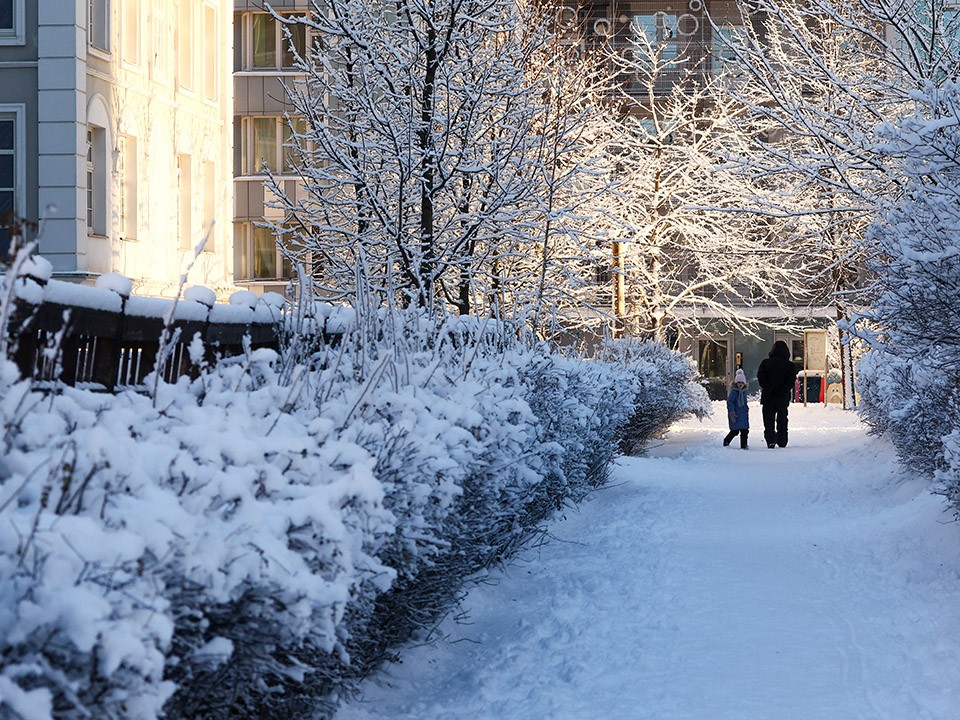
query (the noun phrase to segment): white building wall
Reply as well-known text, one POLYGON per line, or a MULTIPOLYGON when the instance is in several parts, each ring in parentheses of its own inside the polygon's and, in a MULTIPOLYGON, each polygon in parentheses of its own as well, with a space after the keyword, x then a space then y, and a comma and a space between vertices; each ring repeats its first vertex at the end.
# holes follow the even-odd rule
POLYGON ((170 296, 178 292, 181 275, 189 270, 187 284, 204 284, 224 296, 233 291, 232 210, 232 6, 228 0, 108 0, 109 46, 105 51, 88 45, 88 0, 39 0, 38 67, 40 209, 46 219, 39 251, 52 261, 57 275, 90 282, 103 272, 117 272, 133 279, 135 293, 170 296), (182 209, 177 157, 181 155, 190 156, 191 177, 188 209, 182 209), (88 165, 87 129, 95 125, 104 144, 103 157, 88 165), (94 166, 96 218, 92 232, 87 230, 87 174, 94 166), (181 211, 191 213, 190 238, 179 237, 181 211), (182 72, 181 48, 190 53, 190 78, 182 72), (212 73, 214 92, 205 91, 205 73, 212 73), (209 244, 198 254, 194 250, 209 230, 209 244), (204 170, 212 172, 213 182, 205 183, 204 170))

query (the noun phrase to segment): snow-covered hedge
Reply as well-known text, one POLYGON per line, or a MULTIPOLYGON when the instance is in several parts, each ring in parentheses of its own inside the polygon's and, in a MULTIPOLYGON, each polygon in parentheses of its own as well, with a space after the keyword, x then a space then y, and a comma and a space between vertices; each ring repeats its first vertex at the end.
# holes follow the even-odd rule
POLYGON ((956 373, 960 360, 960 292, 960 248, 956 242, 960 228, 960 159, 955 151, 960 140, 960 86, 953 80, 937 85, 929 84, 913 93, 914 109, 877 129, 877 153, 902 175, 901 193, 887 200, 869 234, 878 251, 871 268, 875 278, 872 306, 867 310, 861 332, 871 347, 859 368, 858 385, 862 395, 861 411, 866 421, 890 437, 902 461, 917 471, 936 477, 960 514, 960 376, 956 373))
POLYGON ((861 413, 872 426, 890 437, 902 461, 915 470, 935 476, 960 515, 960 376, 960 345, 957 340, 960 329, 960 251, 956 240, 960 231, 960 158, 955 150, 960 142, 960 84, 947 80, 941 85, 927 85, 913 93, 914 112, 901 115, 895 123, 877 128, 877 152, 902 174, 901 194, 888 200, 870 231, 870 239, 876 244, 877 256, 871 267, 875 277, 873 301, 859 330, 871 348, 859 367, 858 384, 862 397, 861 413))
POLYGON ((662 350, 649 347, 625 365, 568 358, 521 342, 506 327, 455 319, 439 328, 411 314, 367 319, 337 345, 289 356, 262 349, 221 363, 192 381, 157 385, 155 397, 128 392, 113 396, 68 388, 54 394, 38 393, 0 356, 0 643, 0 715, 38 720, 76 718, 308 717, 378 663, 387 651, 448 609, 468 576, 520 547, 551 513, 602 482, 627 425, 646 412, 656 412, 663 426, 675 418, 662 412, 664 394, 689 392, 683 381, 660 383, 654 393, 644 394, 643 356, 662 371, 671 366, 662 350))
POLYGON ((649 340, 620 339, 608 341, 602 348, 598 358, 627 370, 638 383, 632 402, 634 410, 626 426, 622 428, 619 438, 621 452, 634 454, 642 449, 651 438, 683 417, 691 415, 702 418, 711 414, 711 404, 706 389, 695 381, 697 373, 693 361, 649 340))

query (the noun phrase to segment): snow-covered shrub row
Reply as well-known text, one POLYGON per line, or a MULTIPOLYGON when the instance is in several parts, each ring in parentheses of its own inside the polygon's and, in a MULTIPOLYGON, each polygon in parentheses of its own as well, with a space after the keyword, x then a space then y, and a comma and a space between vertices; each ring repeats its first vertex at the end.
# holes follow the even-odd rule
POLYGON ((68 389, 43 398, 10 381, 11 368, 5 366, 2 407, 5 436, 0 542, 3 667, 0 672, 8 691, 17 688, 50 705, 52 717, 155 718, 178 684, 209 675, 229 663, 246 668, 245 684, 276 673, 296 673, 296 662, 273 657, 276 650, 315 648, 325 653, 335 649, 340 620, 351 597, 367 582, 385 590, 395 574, 376 559, 377 542, 392 531, 393 519, 383 506, 383 489, 372 473, 373 461, 365 450, 338 437, 337 428, 308 402, 291 408, 289 387, 279 386, 271 369, 272 351, 259 351, 243 364, 226 364, 193 385, 161 386, 156 401, 132 392, 113 397, 68 389))
POLYGON ((897 451, 900 461, 915 471, 932 476, 944 468, 944 436, 954 428, 960 429, 959 418, 955 410, 956 382, 951 376, 935 366, 914 358, 905 358, 878 346, 865 355, 858 366, 858 386, 860 390, 859 414, 876 432, 885 434, 897 451))
POLYGON ((939 87, 930 85, 914 93, 915 112, 878 129, 878 149, 902 174, 902 195, 890 201, 869 233, 879 252, 872 268, 876 278, 876 296, 860 332, 871 348, 859 366, 858 386, 862 396, 861 414, 874 428, 889 435, 902 461, 919 471, 937 476, 954 505, 960 510, 960 383, 956 370, 960 361, 960 250, 956 241, 960 230, 960 158, 955 150, 960 142, 960 86, 950 80, 939 87))
MULTIPOLYGON (((0 423, 4 429, 0 471, 0 713, 32 720, 87 718, 309 717, 378 662, 391 647, 450 607, 466 577, 521 545, 549 513, 601 481, 644 385, 639 374, 610 363, 574 360, 520 342, 504 327, 457 320, 439 329, 413 314, 369 319, 336 346, 317 348, 307 363, 295 364, 267 349, 221 363, 196 379, 158 385, 155 397, 128 392, 113 396, 66 388, 55 394, 39 394, 0 356, 0 423)), ((659 393, 685 390, 661 383, 659 393)))
POLYGON ((602 360, 623 367, 640 382, 632 401, 634 411, 627 424, 619 434, 620 450, 627 455, 640 451, 651 438, 681 418, 690 415, 702 418, 711 414, 711 404, 706 389, 695 381, 696 369, 692 360, 652 341, 633 339, 619 339, 606 342, 598 355, 602 360))

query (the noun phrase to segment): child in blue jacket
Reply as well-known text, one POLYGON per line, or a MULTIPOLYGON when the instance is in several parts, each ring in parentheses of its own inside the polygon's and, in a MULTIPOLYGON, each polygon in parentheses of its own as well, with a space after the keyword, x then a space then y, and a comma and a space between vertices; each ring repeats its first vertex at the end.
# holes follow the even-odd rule
POLYGON ((743 369, 738 369, 735 375, 734 382, 727 399, 728 418, 730 431, 723 440, 723 446, 729 446, 732 441, 739 433, 741 449, 748 449, 747 441, 749 430, 749 410, 747 402, 747 382, 743 369))

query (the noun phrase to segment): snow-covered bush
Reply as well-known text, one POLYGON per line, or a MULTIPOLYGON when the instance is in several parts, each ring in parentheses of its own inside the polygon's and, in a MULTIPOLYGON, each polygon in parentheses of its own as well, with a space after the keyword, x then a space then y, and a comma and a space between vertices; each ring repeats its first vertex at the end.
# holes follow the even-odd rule
POLYGON ((877 347, 866 354, 858 365, 858 384, 861 394, 859 409, 860 415, 876 432, 885 434, 895 447, 901 461, 916 471, 932 475, 943 465, 943 452, 942 437, 951 428, 946 423, 950 413, 952 381, 948 375, 923 363, 901 357, 877 347))
POLYGON ((705 388, 694 382, 697 373, 692 360, 649 340, 620 339, 607 341, 602 347, 598 358, 623 368, 635 379, 636 386, 632 404, 632 415, 620 434, 620 450, 626 454, 637 454, 650 439, 684 416, 693 415, 701 419, 711 414, 711 404, 705 388))
MULTIPOLYGON (((290 351, 253 350, 173 384, 147 383, 156 393, 106 395, 68 387, 40 394, 0 355, 0 425, 4 429, 0 468, 0 714, 33 718, 293 718, 310 716, 380 661, 389 650, 451 607, 467 576, 512 553, 537 532, 550 513, 602 482, 644 386, 638 366, 563 357, 542 346, 524 344, 509 327, 462 318, 436 324, 413 312, 363 316, 337 345, 295 344, 290 351)), ((650 397, 658 428, 670 422, 690 401, 667 403, 675 414, 663 413, 650 397)), ((671 368, 668 352, 647 349, 660 374, 671 368)), ((658 384, 656 394, 691 391, 670 382, 658 384)))
POLYGON ((581 498, 589 481, 585 469, 576 467, 593 453, 603 458, 589 463, 606 466, 615 454, 616 417, 624 417, 630 399, 600 392, 628 379, 617 368, 552 356, 545 347, 525 347, 507 327, 451 318, 438 329, 415 314, 368 319, 323 361, 325 377, 338 374, 337 387, 347 387, 350 378, 357 380, 356 417, 349 432, 358 433, 357 440, 378 457, 375 472, 385 488, 385 504, 397 518, 397 531, 380 556, 399 573, 398 583, 373 607, 361 642, 353 654, 366 653, 359 665, 376 664, 387 650, 451 606, 464 577, 503 557, 528 539, 548 514, 572 497, 581 498), (563 387, 549 403, 545 388, 563 387), (589 444, 604 431, 609 434, 594 447, 589 444), (579 444, 567 448, 562 441, 576 437, 579 444))
MULTIPOLYGON (((373 556, 380 538, 392 531, 393 519, 383 505, 383 489, 372 473, 374 461, 364 449, 338 438, 335 425, 318 414, 314 403, 290 404, 294 388, 279 386, 269 367, 271 351, 259 351, 243 363, 225 364, 192 385, 162 386, 157 401, 131 393, 110 397, 70 390, 39 400, 21 421, 5 455, 12 482, 5 482, 2 556, 9 564, 3 586, 15 594, 5 599, 5 659, 18 658, 3 670, 13 681, 51 691, 57 717, 156 717, 176 686, 220 680, 225 691, 176 696, 170 710, 192 718, 244 699, 237 686, 252 686, 252 696, 268 696, 278 680, 310 669, 298 655, 329 654, 339 646, 340 621, 351 598, 369 583, 382 592, 395 575, 373 556)), ((19 407, 23 383, 5 387, 4 409, 19 407)))
POLYGON ((876 430, 888 433, 902 461, 922 472, 936 475, 955 504, 960 498, 960 456, 955 443, 960 426, 960 383, 955 372, 960 360, 960 256, 957 244, 960 221, 960 86, 949 80, 940 87, 930 85, 914 93, 915 113, 878 129, 878 150, 902 172, 902 196, 892 199, 870 231, 880 253, 872 268, 877 278, 875 298, 860 331, 871 348, 859 366, 858 382, 862 396, 861 413, 876 430))

